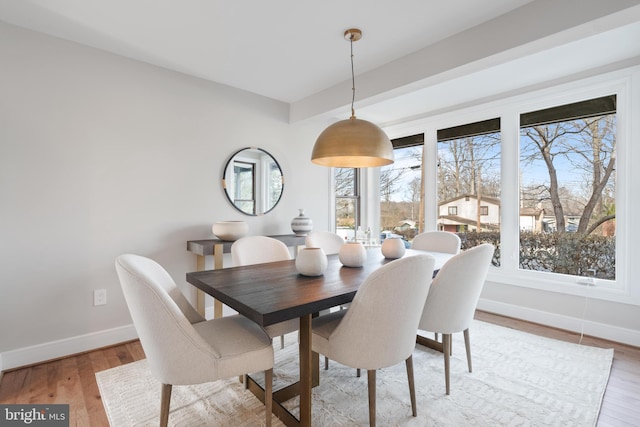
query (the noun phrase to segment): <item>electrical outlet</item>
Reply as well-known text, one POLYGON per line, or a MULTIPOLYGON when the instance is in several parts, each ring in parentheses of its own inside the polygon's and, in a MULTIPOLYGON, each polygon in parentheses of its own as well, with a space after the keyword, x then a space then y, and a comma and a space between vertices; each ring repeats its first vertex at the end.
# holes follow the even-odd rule
POLYGON ((106 305, 107 301, 107 293, 106 289, 98 289, 94 290, 94 306, 105 305, 106 305))

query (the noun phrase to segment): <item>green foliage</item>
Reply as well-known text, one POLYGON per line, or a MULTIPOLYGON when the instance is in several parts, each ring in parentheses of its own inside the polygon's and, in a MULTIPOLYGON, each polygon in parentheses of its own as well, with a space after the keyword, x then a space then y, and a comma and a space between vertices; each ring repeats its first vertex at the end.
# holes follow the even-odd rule
MULTIPOLYGON (((594 277, 602 279, 615 280, 615 237, 611 236, 586 235, 578 233, 542 233, 520 232, 520 255, 519 268, 526 270, 541 271, 585 277, 594 277)), ((487 242, 493 244, 496 248, 492 263, 495 267, 500 265, 500 234, 496 232, 469 232, 465 233, 458 233, 462 241, 462 250, 487 242)))
POLYGON ((492 261, 492 265, 498 267, 500 266, 500 232, 474 232, 457 233, 461 240, 461 249, 463 250, 477 246, 483 243, 491 243, 495 248, 494 255, 492 261))

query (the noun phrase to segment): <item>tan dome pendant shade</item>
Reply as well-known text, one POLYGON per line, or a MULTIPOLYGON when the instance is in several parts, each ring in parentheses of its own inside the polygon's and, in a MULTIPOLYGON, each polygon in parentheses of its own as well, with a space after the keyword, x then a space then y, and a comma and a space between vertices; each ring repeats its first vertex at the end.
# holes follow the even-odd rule
POLYGON ((376 125, 366 120, 357 119, 354 112, 355 92, 355 77, 353 65, 353 42, 359 40, 362 34, 359 29, 350 29, 345 32, 344 36, 351 44, 352 94, 351 110, 352 114, 349 119, 340 121, 329 126, 319 135, 314 146, 311 159, 313 163, 325 166, 355 168, 384 166, 394 162, 393 146, 385 132, 376 125))

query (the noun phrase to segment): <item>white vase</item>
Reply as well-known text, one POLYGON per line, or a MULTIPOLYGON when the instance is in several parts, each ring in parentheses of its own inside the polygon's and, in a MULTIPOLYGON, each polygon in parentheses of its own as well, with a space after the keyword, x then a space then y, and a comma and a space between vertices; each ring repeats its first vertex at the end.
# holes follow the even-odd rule
POLYGON ((295 262, 296 268, 299 273, 305 276, 319 276, 323 274, 327 267, 328 262, 326 254, 322 248, 303 248, 298 253, 295 262))
POLYGON ((349 267, 361 267, 365 262, 367 258, 367 254, 365 248, 361 243, 353 242, 345 242, 341 247, 339 253, 339 260, 344 266, 349 267))
POLYGON ((403 240, 399 238, 386 238, 382 244, 381 249, 382 253, 386 258, 390 259, 394 259, 401 258, 405 253, 405 248, 403 240))
POLYGON ((312 221, 309 217, 305 216, 304 209, 299 209, 299 215, 293 218, 291 222, 291 226, 292 230, 296 235, 301 236, 306 236, 312 229, 312 221))
POLYGON ((212 229, 213 233, 218 239, 226 241, 234 241, 247 235, 248 233, 248 224, 243 221, 218 221, 213 224, 212 229))

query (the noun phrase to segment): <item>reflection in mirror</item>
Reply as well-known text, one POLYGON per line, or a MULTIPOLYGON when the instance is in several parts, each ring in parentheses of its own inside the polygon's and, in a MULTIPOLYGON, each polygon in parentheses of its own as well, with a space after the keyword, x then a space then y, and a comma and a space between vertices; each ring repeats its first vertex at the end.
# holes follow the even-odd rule
POLYGON ((283 188, 283 175, 280 166, 270 153, 262 149, 250 147, 239 150, 233 154, 225 166, 223 177, 223 188, 228 199, 235 208, 248 215, 259 215, 267 213, 274 208, 282 196, 283 188))

